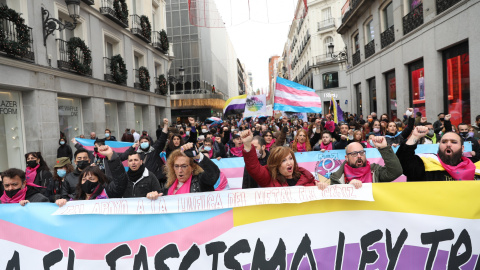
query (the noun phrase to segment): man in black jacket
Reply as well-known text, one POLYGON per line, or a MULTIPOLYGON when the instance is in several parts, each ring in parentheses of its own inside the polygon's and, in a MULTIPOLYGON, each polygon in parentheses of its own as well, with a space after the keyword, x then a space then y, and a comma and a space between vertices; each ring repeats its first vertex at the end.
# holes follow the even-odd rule
POLYGON ((75 196, 75 190, 79 180, 79 177, 81 173, 85 168, 89 166, 91 162, 88 151, 85 149, 80 149, 75 152, 74 157, 74 162, 76 165, 76 169, 72 172, 66 175, 65 179, 68 183, 69 189, 67 190, 63 190, 62 193, 62 197, 65 198, 72 198, 72 200, 75 196))
POLYGON ((129 180, 127 183, 127 187, 123 196, 124 198, 137 197, 145 197, 149 194, 154 196, 160 193, 163 188, 161 186, 156 176, 147 169, 140 158, 140 155, 137 153, 133 153, 128 156, 128 164, 129 170, 127 171, 127 175, 129 180))
POLYGON ((415 155, 415 151, 418 141, 428 133, 429 129, 424 126, 417 126, 413 131, 411 136, 406 142, 402 143, 396 153, 402 166, 403 174, 407 177, 407 181, 445 181, 468 180, 475 180, 480 179, 480 175, 476 174, 476 165, 469 159, 463 156, 464 147, 463 144, 464 140, 461 136, 453 132, 448 132, 443 135, 440 141, 439 148, 437 154, 423 154, 415 155))
POLYGON ((30 202, 49 202, 48 198, 41 194, 35 187, 28 185, 26 181, 25 172, 19 169, 12 168, 5 171, 1 174, 2 182, 4 190, 3 194, 0 199, 0 203, 19 203, 23 206, 30 202))
MULTIPOLYGON (((266 149, 266 142, 264 138, 260 136, 255 136, 252 141, 251 144, 255 147, 257 155, 257 157, 261 165, 264 166, 267 164, 268 156, 269 158, 269 153, 266 149)), ((250 176, 245 167, 243 177, 242 189, 254 188, 258 188, 259 187, 255 180, 250 176)))
POLYGON ((472 157, 470 158, 474 163, 478 161, 480 161, 480 146, 477 140, 472 137, 469 136, 468 131, 469 128, 467 124, 461 122, 458 126, 460 136, 466 141, 471 142, 472 146, 472 150, 471 153, 472 157))

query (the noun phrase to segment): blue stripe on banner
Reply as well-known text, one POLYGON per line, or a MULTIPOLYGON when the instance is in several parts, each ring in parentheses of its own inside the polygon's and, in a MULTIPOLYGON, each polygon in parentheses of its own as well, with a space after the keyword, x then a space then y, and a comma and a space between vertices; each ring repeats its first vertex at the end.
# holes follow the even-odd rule
MULTIPOLYGON (((1 219, 15 224, 47 235, 65 240, 90 244, 95 244, 114 243, 128 241, 157 235, 175 231, 186 228, 224 213, 232 209, 227 209, 208 211, 174 214, 150 215, 116 215, 114 219, 108 215, 88 215, 87 219, 85 215, 56 216, 50 215, 58 209, 58 205, 51 203, 31 203, 24 208, 19 208, 17 204, 7 204, 0 206, 0 213, 1 219), (134 230, 126 229, 133 219, 142 224, 142 230, 134 230), (18 211, 28 212, 31 219, 25 219, 25 215, 18 211), (97 224, 97 228, 91 228, 91 224, 97 224), (44 218, 48 215, 48 219, 44 218)), ((149 204, 144 207, 150 207, 149 204)))
POLYGON ((322 113, 322 108, 314 107, 308 107, 292 106, 283 104, 275 103, 274 102, 274 106, 273 110, 283 111, 292 112, 311 113, 322 113))
MULTIPOLYGON (((333 154, 343 160, 346 154, 345 150, 332 150, 323 153, 319 151, 315 151, 299 153, 295 153, 295 157, 298 163, 311 162, 319 161, 323 155, 328 153, 333 154)), ((243 167, 245 165, 243 157, 236 158, 226 158, 219 160, 213 159, 212 161, 221 169, 225 169, 243 167)), ((428 153, 437 153, 439 145, 437 144, 426 144, 422 145, 418 145, 415 154, 428 153)), ((376 149, 372 148, 366 148, 366 158, 381 158, 380 152, 376 149)), ((468 152, 472 151, 472 147, 470 142, 464 142, 464 152, 468 152)), ((395 153, 399 147, 393 147, 395 153)))
POLYGON ((311 92, 315 92, 315 90, 306 86, 302 85, 286 79, 279 77, 277 77, 276 83, 279 84, 299 90, 302 90, 311 92))
MULTIPOLYGON (((133 145, 133 143, 128 142, 110 141, 105 141, 106 145, 111 146, 109 147, 116 148, 129 147, 133 145)), ((94 144, 95 140, 87 139, 75 138, 77 142, 83 145, 84 146, 94 146, 94 144)))

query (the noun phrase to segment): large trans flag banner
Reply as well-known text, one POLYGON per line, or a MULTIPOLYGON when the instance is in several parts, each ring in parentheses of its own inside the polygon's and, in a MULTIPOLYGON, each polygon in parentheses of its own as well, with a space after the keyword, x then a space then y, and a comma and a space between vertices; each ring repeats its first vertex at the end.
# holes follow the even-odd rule
MULTIPOLYGON (((333 150, 323 152, 317 151, 298 153, 294 154, 299 165, 310 171, 319 181, 329 181, 330 175, 339 169, 341 165, 345 160, 345 150, 333 150)), ((242 188, 242 183, 244 171, 244 162, 243 158, 227 158, 219 161, 213 160, 228 179, 230 188, 233 189, 238 189, 242 188)), ((384 165, 384 162, 378 150, 374 148, 366 148, 366 157, 369 162, 384 165)), ((417 145, 416 154, 427 153, 438 153, 438 144, 417 145)), ((468 155, 472 148, 470 142, 465 142, 464 154, 468 155)), ((393 182, 402 182, 406 181, 406 177, 402 175, 393 182)), ((398 147, 393 147, 395 153, 398 147)))
MULTIPOLYGON (((448 182, 385 183, 371 184, 374 201, 342 200, 316 200, 295 204, 275 204, 235 207, 199 212, 139 215, 51 215, 59 208, 53 203, 30 203, 23 207, 18 204, 0 205, 0 269, 16 270, 45 269, 59 270, 90 269, 235 269, 248 270, 271 269, 414 269, 478 269, 480 249, 480 205, 478 201, 480 183, 473 181, 448 182)), ((110 200, 97 200, 89 203, 107 202, 110 200)))
MULTIPOLYGON (((128 150, 128 149, 134 144, 129 142, 109 141, 105 141, 105 144, 111 147, 114 152, 118 153, 122 153, 128 150)), ((81 144, 84 148, 90 151, 94 151, 94 144, 95 140, 87 139, 75 138, 77 142, 81 144)), ((122 162, 127 171, 128 168, 128 161, 126 160, 122 162)))

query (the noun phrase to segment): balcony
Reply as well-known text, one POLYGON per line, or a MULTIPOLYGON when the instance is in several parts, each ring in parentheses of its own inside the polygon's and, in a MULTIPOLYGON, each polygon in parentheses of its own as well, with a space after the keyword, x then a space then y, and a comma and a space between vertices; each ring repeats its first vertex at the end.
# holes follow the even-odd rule
POLYGON ((353 66, 355 66, 361 62, 360 54, 360 50, 357 51, 357 52, 352 55, 352 58, 353 66))
POLYGON ((409 13, 405 16, 403 18, 403 28, 404 36, 418 27, 423 24, 423 4, 424 3, 420 4, 416 7, 409 13))
POLYGON ((95 4, 95 0, 83 0, 81 1, 88 5, 94 5, 95 4))
MULTIPOLYGON (((85 74, 82 73, 75 69, 71 67, 70 60, 70 56, 68 52, 68 48, 67 41, 60 39, 56 39, 58 47, 58 54, 57 67, 60 69, 76 73, 81 75, 92 76, 92 72, 91 65, 90 63, 90 71, 85 74)), ((78 47, 76 51, 77 58, 80 62, 81 63, 83 64, 83 52, 78 47)))
POLYGON ((336 31, 340 34, 345 34, 350 27, 355 27, 357 21, 364 12, 371 7, 372 1, 364 0, 347 0, 344 6, 342 7, 341 12, 342 15, 341 24, 336 31))
POLYGON ((151 26, 150 24, 150 29, 147 29, 147 25, 145 22, 145 29, 142 28, 142 25, 141 16, 135 15, 131 15, 131 24, 132 22, 131 32, 138 37, 149 44, 151 41, 151 26))
POLYGON ((159 31, 153 31, 152 34, 152 46, 164 54, 167 54, 168 52, 168 48, 166 52, 163 48, 163 45, 161 41, 161 35, 159 31))
POLYGON ((437 14, 439 14, 443 12, 456 4, 462 0, 436 0, 437 14))
POLYGON ((392 26, 387 29, 380 35, 381 39, 381 47, 382 49, 395 41, 394 26, 393 24, 392 26))
MULTIPOLYGON (((104 65, 105 69, 104 80, 109 82, 116 83, 117 83, 114 79, 114 78, 111 72, 110 67, 111 59, 106 57, 104 57, 104 65)), ((126 85, 126 82, 122 83, 119 85, 126 85)))
POLYGON ((319 32, 325 30, 336 27, 335 26, 335 19, 333 18, 329 18, 329 19, 319 22, 318 23, 318 30, 319 32))
POLYGON ((374 39, 372 40, 368 43, 366 44, 364 48, 365 48, 365 59, 366 59, 375 53, 375 44, 374 39))
POLYGON ((123 15, 121 11, 118 14, 115 10, 113 5, 114 1, 115 0, 102 0, 100 11, 100 13, 104 15, 116 23, 124 28, 128 28, 128 13, 123 15))
POLYGON ((0 19, 0 32, 3 36, 0 40, 0 52, 4 53, 10 57, 19 57, 24 60, 33 62, 35 59, 33 49, 33 32, 31 27, 28 26, 29 40, 27 44, 27 48, 23 51, 19 52, 16 50, 10 49, 12 45, 18 44, 20 41, 15 22, 9 19, 0 19))

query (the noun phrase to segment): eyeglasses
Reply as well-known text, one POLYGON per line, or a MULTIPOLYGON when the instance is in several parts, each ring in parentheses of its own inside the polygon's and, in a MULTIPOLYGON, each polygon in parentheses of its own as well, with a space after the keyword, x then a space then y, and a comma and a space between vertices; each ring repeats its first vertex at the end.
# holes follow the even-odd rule
POLYGON ((366 152, 365 150, 360 150, 362 151, 357 151, 348 153, 346 154, 352 157, 356 157, 357 155, 364 156, 366 152))
POLYGON ((184 170, 190 165, 174 165, 174 169, 178 170, 178 169, 182 168, 180 169, 184 170))

